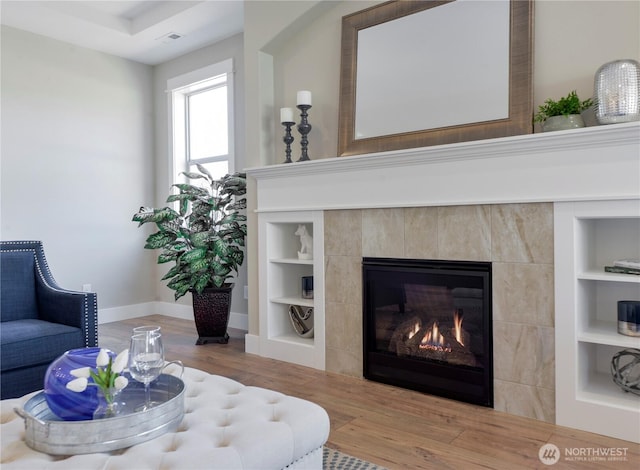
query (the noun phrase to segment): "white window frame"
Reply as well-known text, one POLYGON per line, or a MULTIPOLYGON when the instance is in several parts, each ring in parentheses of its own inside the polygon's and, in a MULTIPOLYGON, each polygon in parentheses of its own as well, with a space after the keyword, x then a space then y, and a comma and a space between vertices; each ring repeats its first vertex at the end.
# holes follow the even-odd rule
POLYGON ((186 101, 188 94, 208 87, 205 81, 227 73, 227 108, 228 130, 228 154, 211 158, 202 159, 203 162, 228 161, 228 172, 233 174, 235 166, 234 85, 233 58, 225 60, 167 80, 169 120, 169 147, 171 154, 169 159, 170 175, 170 180, 174 183, 178 181, 180 173, 189 169, 189 163, 187 157, 187 134, 186 101))

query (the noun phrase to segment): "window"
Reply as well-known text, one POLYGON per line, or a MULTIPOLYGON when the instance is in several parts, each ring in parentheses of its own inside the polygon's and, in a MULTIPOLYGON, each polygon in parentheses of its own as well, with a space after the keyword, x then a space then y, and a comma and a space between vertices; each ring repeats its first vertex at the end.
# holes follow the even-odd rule
POLYGON ((168 80, 170 119, 170 135, 172 139, 172 174, 175 179, 182 171, 196 171, 195 164, 202 164, 216 179, 233 172, 234 148, 233 91, 233 67, 232 58, 225 61, 168 80))

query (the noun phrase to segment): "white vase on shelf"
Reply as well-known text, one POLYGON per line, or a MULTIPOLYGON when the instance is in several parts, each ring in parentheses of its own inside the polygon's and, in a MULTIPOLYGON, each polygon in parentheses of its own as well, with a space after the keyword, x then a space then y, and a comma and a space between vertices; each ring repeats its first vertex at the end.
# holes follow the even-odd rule
POLYGON ((554 116, 547 118, 542 125, 542 131, 545 132, 563 130, 585 127, 584 121, 581 115, 577 114, 566 115, 554 116))
POLYGON ((635 121, 640 120, 640 64, 637 60, 626 59, 609 62, 601 66, 596 73, 594 81, 595 113, 599 124, 610 124, 635 121))

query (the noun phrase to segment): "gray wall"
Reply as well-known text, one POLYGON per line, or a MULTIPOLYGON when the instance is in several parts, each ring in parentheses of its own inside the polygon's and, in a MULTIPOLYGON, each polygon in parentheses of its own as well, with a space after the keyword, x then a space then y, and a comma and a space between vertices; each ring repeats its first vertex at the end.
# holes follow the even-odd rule
POLYGON ((3 26, 1 30, 1 214, 0 236, 3 240, 26 239, 42 240, 54 277, 65 288, 79 290, 88 282, 97 293, 100 309, 145 302, 155 297, 155 269, 152 257, 143 250, 144 234, 131 220, 141 202, 151 199, 154 189, 152 67, 3 26))
MULTIPOLYGON (((243 36, 238 35, 157 66, 152 67, 12 28, 1 26, 1 102, 2 108, 1 139, 0 236, 1 240, 42 239, 54 276, 64 288, 79 290, 88 283, 97 294, 102 321, 154 313, 174 314, 189 318, 191 296, 185 296, 175 306, 173 293, 160 278, 166 269, 156 265, 157 252, 142 249, 150 228, 139 229, 131 219, 140 206, 163 206, 170 191, 171 179, 169 173, 167 96, 165 92, 167 79, 233 56, 236 73, 235 104, 237 171, 245 168, 243 36)), ((243 286, 247 284, 246 263, 238 277, 232 305, 235 326, 246 324, 247 301, 243 299, 243 286)))
MULTIPOLYGON (((169 126, 167 80, 186 73, 233 57, 235 74, 234 97, 235 117, 235 149, 236 153, 235 170, 240 171, 245 168, 244 95, 244 79, 243 34, 238 34, 227 39, 154 67, 154 97, 156 105, 155 120, 155 172, 155 178, 158 183, 154 201, 150 201, 147 205, 164 206, 167 197, 170 193, 173 175, 169 174, 171 167, 170 155, 168 154, 169 138, 168 132, 169 126)), ((233 313, 248 314, 247 302, 243 297, 243 286, 247 284, 247 262, 240 269, 233 293, 231 310, 233 313)), ((173 302, 173 292, 166 287, 166 281, 157 282, 158 301, 173 302)), ((192 296, 188 295, 179 300, 179 304, 190 305, 192 296)), ((169 268, 159 267, 158 281, 169 268)))

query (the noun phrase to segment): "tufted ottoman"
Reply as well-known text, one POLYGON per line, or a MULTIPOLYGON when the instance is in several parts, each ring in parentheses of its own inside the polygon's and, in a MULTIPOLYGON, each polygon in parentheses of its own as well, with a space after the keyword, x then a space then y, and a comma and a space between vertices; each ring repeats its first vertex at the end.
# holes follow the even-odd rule
POLYGON ((51 456, 31 449, 24 443, 24 421, 15 414, 14 407, 21 407, 32 394, 17 399, 1 400, 0 446, 1 469, 79 469, 83 470, 194 469, 322 469, 322 448, 329 436, 329 419, 325 410, 314 403, 263 388, 246 386, 236 381, 192 368, 185 368, 183 379, 185 383, 185 415, 178 429, 146 442, 114 452, 77 455, 67 457, 51 456))

